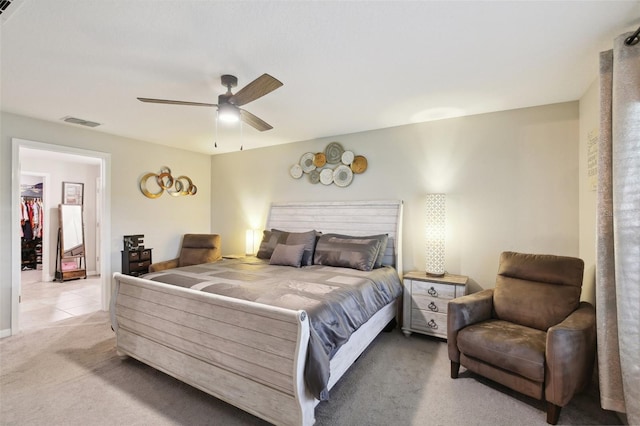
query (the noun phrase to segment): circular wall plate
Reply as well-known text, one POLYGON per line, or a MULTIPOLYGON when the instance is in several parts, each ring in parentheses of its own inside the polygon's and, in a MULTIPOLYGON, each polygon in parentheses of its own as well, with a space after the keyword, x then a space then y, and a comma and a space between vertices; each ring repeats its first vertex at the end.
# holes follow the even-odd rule
POLYGON ((324 153, 320 152, 314 155, 314 161, 313 159, 314 165, 318 168, 322 168, 326 163, 326 156, 324 153))
POLYGON ((344 151, 344 149, 340 143, 336 142, 330 142, 325 149, 326 160, 330 164, 336 164, 341 162, 341 158, 344 151))
POLYGON ((298 164, 294 164, 290 169, 290 173, 291 177, 297 179, 301 177, 303 173, 301 166, 298 164))
POLYGON ((343 164, 347 165, 351 165, 354 159, 354 153, 351 151, 344 151, 344 152, 341 157, 341 160, 343 164))
POLYGON ((334 182, 333 181, 333 170, 328 168, 326 168, 321 170, 320 175, 320 182, 325 185, 329 185, 334 182))
POLYGON ((368 164, 367 159, 363 156, 357 155, 359 156, 355 156, 353 161, 351 164, 351 169, 354 173, 359 174, 364 172, 367 168, 368 164))
POLYGON ((310 183, 315 184, 319 183, 320 179, 320 171, 317 169, 310 171, 308 175, 310 183))
POLYGON ((348 186, 352 182, 353 178, 353 173, 351 169, 346 165, 338 165, 333 172, 333 180, 336 186, 343 187, 348 186))
POLYGON ((308 173, 316 168, 314 164, 314 154, 310 152, 306 152, 308 153, 303 154, 301 158, 299 163, 304 173, 308 173))

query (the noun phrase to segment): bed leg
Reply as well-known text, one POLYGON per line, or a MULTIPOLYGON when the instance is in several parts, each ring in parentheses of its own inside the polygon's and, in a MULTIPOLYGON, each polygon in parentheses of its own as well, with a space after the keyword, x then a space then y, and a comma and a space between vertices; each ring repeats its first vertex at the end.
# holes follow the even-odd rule
POLYGON ((122 360, 129 358, 129 355, 117 349, 116 348, 116 353, 118 357, 122 360))

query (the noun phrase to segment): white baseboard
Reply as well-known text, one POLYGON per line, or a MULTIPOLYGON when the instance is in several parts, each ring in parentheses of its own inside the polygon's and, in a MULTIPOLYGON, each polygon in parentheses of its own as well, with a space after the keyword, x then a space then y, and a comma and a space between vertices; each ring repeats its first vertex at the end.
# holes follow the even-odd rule
POLYGON ((5 330, 0 330, 0 338, 3 338, 8 337, 12 335, 11 330, 12 329, 3 329, 5 330))

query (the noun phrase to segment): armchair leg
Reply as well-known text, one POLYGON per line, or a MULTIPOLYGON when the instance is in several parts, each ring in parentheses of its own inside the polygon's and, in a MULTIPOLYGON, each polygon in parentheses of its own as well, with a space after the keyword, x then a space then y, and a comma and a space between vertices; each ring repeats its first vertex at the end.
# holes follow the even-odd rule
POLYGON ((546 405, 547 409, 547 423, 552 425, 556 425, 559 419, 560 413, 562 407, 558 406, 547 401, 546 405))
POLYGON ((451 373, 451 378, 454 379, 458 378, 460 363, 459 363, 452 361, 451 362, 451 370, 450 375, 451 373))

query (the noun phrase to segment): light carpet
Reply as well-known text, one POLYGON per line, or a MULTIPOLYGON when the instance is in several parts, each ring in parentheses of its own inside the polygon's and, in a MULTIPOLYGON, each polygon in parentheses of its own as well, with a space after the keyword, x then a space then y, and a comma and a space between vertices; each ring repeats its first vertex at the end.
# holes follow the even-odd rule
MULTIPOLYGON (((0 424, 5 425, 265 425, 263 421, 133 359, 122 360, 116 355, 114 333, 110 330, 107 312, 99 312, 54 323, 49 327, 24 333, 0 340, 0 424)), ((331 391, 330 400, 319 404, 316 410, 316 425, 546 425, 546 416, 543 403, 521 395, 462 370, 459 379, 451 379, 446 343, 438 340, 415 334, 407 338, 398 330, 380 335, 331 391)), ((592 424, 620 424, 619 418, 613 413, 600 409, 595 385, 590 390, 575 397, 561 412, 559 424, 585 425, 592 424)))

